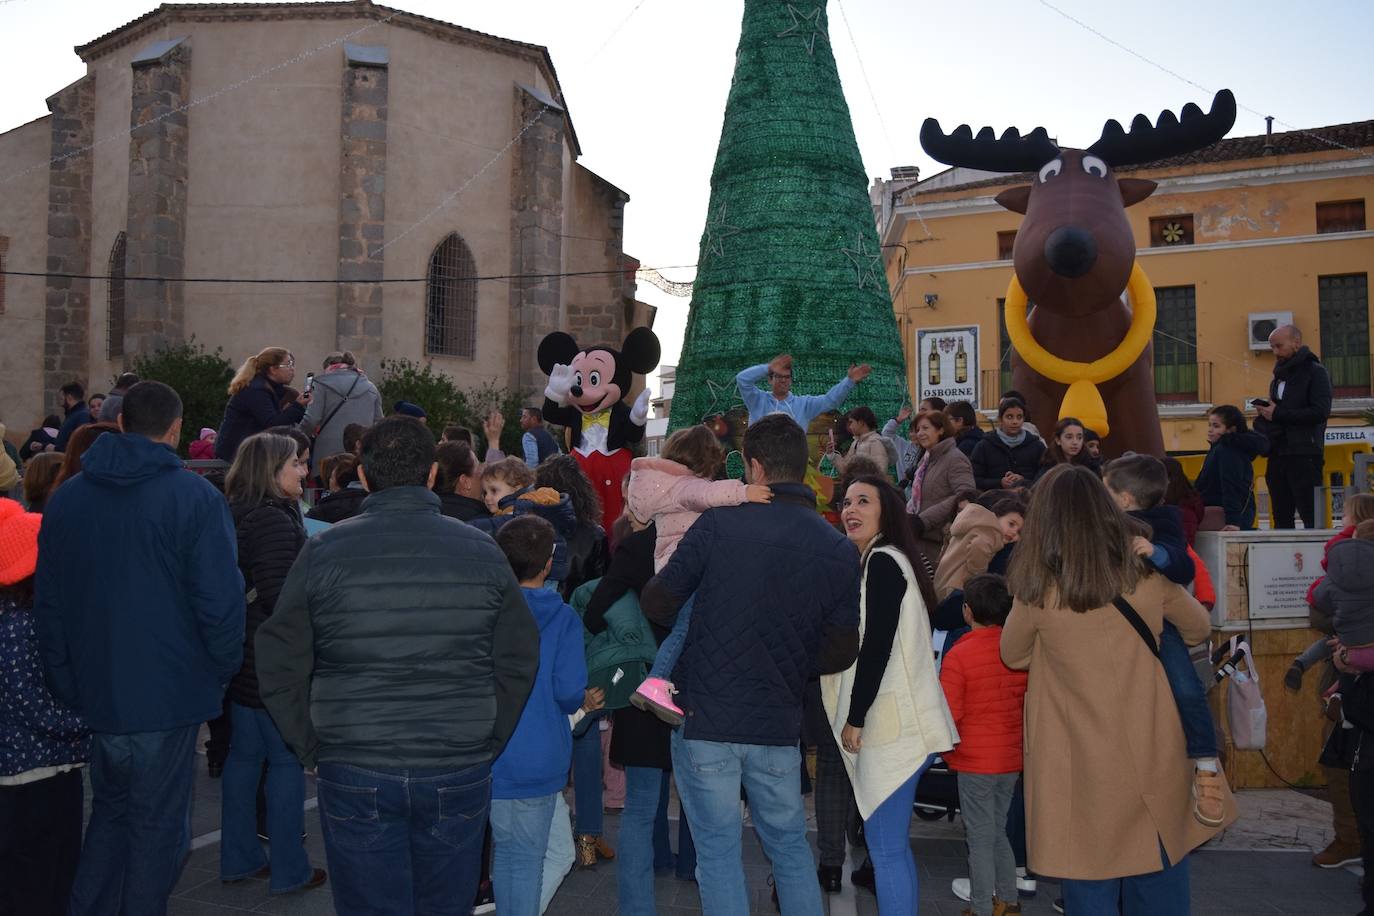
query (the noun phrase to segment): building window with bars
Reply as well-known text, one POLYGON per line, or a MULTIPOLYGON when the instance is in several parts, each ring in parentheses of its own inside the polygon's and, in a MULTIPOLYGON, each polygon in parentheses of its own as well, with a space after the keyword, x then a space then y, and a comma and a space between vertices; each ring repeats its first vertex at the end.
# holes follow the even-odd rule
POLYGON ((1013 251, 1017 230, 1010 230, 1008 231, 999 231, 997 234, 997 253, 998 260, 1009 260, 1013 258, 1013 251))
POLYGON ((1368 397, 1371 391, 1370 368, 1368 302, 1368 274, 1361 273, 1318 277, 1321 360, 1329 373, 1334 397, 1368 397))
POLYGON ((1194 241, 1194 222, 1192 214, 1179 214, 1170 216, 1152 217, 1149 222, 1151 247, 1167 247, 1193 245, 1194 241))
MULTIPOLYGON (((1001 393, 1013 388, 1011 356, 1012 348, 1005 320, 1005 298, 997 298, 997 325, 999 330, 998 349, 998 379, 999 387, 995 399, 1000 399, 1001 393)), ((1033 307, 1033 303, 1028 301, 1026 310, 1028 317, 1033 307)), ((996 405, 997 400, 991 402, 996 405)))
POLYGON ((452 232, 435 249, 429 262, 426 296, 426 350, 428 354, 471 358, 475 357, 477 296, 476 266, 470 249, 458 234, 452 232))
POLYGON ((1158 401, 1192 403, 1198 401, 1198 365, 1196 351, 1196 309, 1195 286, 1156 287, 1157 316, 1153 339, 1153 355, 1156 396, 1158 401))
POLYGON ((121 231, 117 236, 110 253, 107 274, 107 360, 123 359, 124 353, 126 298, 125 286, 127 241, 126 233, 121 231))
POLYGON ((1316 203, 1316 230, 1318 234, 1361 231, 1366 230, 1365 203, 1363 199, 1342 201, 1322 202, 1316 203))

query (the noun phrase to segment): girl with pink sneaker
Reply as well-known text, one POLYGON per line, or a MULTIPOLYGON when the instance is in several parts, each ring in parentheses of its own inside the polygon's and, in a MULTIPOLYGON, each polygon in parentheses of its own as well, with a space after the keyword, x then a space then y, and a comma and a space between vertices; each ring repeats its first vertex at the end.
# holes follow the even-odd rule
MULTIPOLYGON (((627 506, 630 513, 643 523, 654 521, 657 532, 654 561, 655 574, 665 568, 678 543, 702 512, 710 508, 739 505, 744 502, 771 503, 772 493, 768 487, 731 480, 714 480, 724 464, 725 452, 715 434, 703 424, 677 431, 668 438, 658 458, 636 458, 631 467, 627 506)), ((632 704, 677 727, 683 720, 683 712, 673 701, 674 687, 668 679, 681 653, 690 623, 692 600, 688 599, 681 609, 671 633, 660 646, 649 675, 630 698, 632 704)))

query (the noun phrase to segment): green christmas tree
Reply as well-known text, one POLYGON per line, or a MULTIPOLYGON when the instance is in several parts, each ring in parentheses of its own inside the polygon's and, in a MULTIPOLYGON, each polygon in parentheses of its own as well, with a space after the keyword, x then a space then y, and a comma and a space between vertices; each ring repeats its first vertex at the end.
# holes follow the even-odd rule
POLYGON ((672 406, 671 429, 689 426, 740 405, 733 380, 739 371, 787 352, 794 356, 794 391, 799 394, 824 394, 855 363, 871 363, 874 372, 851 393, 846 406, 870 405, 880 418, 893 416, 907 397, 905 364, 867 190, 867 180, 832 52, 824 0, 745 0, 742 34, 711 183, 711 195, 672 406))

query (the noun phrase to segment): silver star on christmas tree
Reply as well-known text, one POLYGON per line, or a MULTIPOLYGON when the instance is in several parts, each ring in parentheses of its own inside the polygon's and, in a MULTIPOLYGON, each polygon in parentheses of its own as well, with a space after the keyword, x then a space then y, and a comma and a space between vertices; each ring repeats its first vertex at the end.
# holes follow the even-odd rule
POLYGON ((781 38, 793 36, 800 37, 804 41, 809 56, 813 55, 815 42, 817 37, 825 39, 827 35, 819 19, 824 8, 819 6, 807 14, 803 14, 789 3, 787 9, 793 20, 793 25, 778 33, 777 37, 781 38))
POLYGON ((724 256, 724 239, 737 234, 741 231, 738 227, 726 223, 726 212, 727 204, 722 202, 715 215, 708 220, 703 241, 703 248, 706 253, 716 256, 724 256))
POLYGON ((880 256, 875 252, 866 251, 866 240, 860 234, 856 248, 842 248, 841 250, 849 259, 857 274, 858 287, 863 290, 868 282, 872 282, 876 288, 882 288, 880 256))

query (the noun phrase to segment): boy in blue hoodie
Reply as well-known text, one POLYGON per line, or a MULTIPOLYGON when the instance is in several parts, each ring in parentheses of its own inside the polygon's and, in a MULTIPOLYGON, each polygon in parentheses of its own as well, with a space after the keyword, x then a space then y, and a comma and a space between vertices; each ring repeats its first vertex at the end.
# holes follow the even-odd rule
MULTIPOLYGON (((1134 543, 1135 552, 1168 579, 1186 588, 1197 575, 1186 542, 1179 510, 1162 502, 1169 483, 1164 463, 1150 455, 1131 454, 1108 463, 1104 471, 1104 482, 1120 507, 1132 517, 1149 525, 1152 537, 1137 536, 1134 543)), ((1204 689, 1189 656, 1189 652, 1176 628, 1166 620, 1159 641, 1158 653, 1181 717, 1189 757, 1194 760, 1194 817, 1207 826, 1220 826, 1224 819, 1224 779, 1219 770, 1214 726, 1204 689)))
POLYGON ((497 908, 505 916, 538 916, 543 867, 558 795, 565 785, 571 760, 572 739, 568 718, 584 704, 587 677, 581 621, 558 593, 543 587, 553 562, 555 535, 552 525, 536 515, 524 515, 510 520, 495 533, 496 542, 508 558, 540 632, 540 662, 535 683, 512 737, 492 766, 492 799, 490 820, 493 837, 492 875, 497 908))

